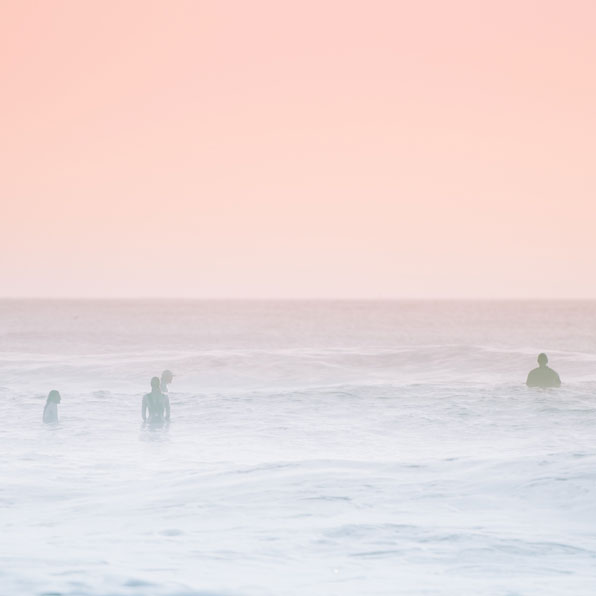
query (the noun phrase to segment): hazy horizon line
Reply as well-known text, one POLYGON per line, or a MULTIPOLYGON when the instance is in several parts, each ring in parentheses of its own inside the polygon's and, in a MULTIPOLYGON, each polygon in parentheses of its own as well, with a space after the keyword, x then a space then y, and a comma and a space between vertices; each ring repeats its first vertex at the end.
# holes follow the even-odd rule
POLYGON ((596 297, 468 297, 320 297, 224 297, 188 296, 0 296, 0 301, 182 301, 211 302, 219 301, 224 302, 357 302, 475 302, 596 302, 596 297))

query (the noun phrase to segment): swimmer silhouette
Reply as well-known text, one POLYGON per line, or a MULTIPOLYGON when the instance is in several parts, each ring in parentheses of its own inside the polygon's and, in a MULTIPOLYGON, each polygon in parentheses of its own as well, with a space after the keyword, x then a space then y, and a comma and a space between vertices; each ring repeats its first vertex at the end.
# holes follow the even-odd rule
POLYGON ((169 407, 169 402, 166 402, 166 398, 162 393, 160 389, 160 381, 158 377, 153 377, 151 380, 151 385, 152 391, 144 396, 142 402, 142 415, 143 421, 147 421, 151 423, 158 423, 169 419, 170 414, 169 407), (164 418, 164 409, 166 414, 164 418))
POLYGON ((61 402, 61 398, 60 393, 56 390, 51 390, 48 395, 46 403, 44 408, 43 415, 43 422, 50 424, 54 423, 58 423, 58 412, 57 405, 61 402))
POLYGON ((560 387, 561 383, 559 376, 554 370, 547 366, 548 359, 545 353, 540 353, 537 359, 539 367, 530 371, 527 378, 526 385, 529 387, 540 387, 544 388, 551 387, 560 387))
POLYGON ((161 391, 165 398, 166 406, 166 419, 169 419, 170 413, 170 407, 168 391, 168 386, 173 380, 174 376, 171 371, 166 369, 162 372, 161 379, 161 391))

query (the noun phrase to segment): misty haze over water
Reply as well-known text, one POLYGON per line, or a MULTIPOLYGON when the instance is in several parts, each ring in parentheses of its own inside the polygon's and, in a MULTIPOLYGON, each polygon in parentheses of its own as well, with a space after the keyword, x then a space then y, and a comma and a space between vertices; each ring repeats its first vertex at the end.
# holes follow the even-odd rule
POLYGON ((117 595, 404 594, 593 594, 596 584, 596 302, 351 301, 77 301, 5 300, 0 301, 0 396, 5 406, 5 422, 0 428, 0 529, 4 545, 0 558, 0 592, 7 594, 117 595), (151 379, 167 367, 176 375, 170 389, 172 420, 168 427, 148 428, 141 425, 141 399, 151 379), (539 352, 546 352, 564 384, 557 390, 528 389, 523 383, 539 352), (61 392, 58 426, 42 425, 43 405, 50 388, 61 392))

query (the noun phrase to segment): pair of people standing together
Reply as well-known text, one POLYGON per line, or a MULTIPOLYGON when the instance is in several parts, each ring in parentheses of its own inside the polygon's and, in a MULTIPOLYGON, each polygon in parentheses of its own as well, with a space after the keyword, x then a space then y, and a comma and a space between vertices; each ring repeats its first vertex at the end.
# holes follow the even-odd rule
POLYGON ((170 420, 170 406, 168 392, 168 385, 173 381, 173 373, 168 370, 164 370, 160 378, 154 376, 151 380, 151 392, 143 396, 141 412, 143 421, 155 424, 170 420))

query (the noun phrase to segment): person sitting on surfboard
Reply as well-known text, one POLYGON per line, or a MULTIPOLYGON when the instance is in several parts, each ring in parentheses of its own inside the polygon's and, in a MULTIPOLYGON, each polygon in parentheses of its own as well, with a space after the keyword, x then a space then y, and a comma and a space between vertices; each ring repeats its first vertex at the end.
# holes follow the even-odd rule
POLYGON ((165 420, 169 420, 170 413, 169 408, 169 404, 160 389, 160 381, 158 377, 153 377, 151 380, 151 385, 152 391, 144 396, 142 402, 142 415, 143 421, 147 421, 153 423, 163 422, 165 420))
POLYGON ((540 387, 544 388, 551 387, 560 387, 561 383, 560 377, 554 370, 547 366, 548 358, 546 354, 540 353, 537 359, 539 367, 532 370, 528 375, 526 383, 528 387, 540 387))
POLYGON ((60 393, 56 390, 51 390, 48 395, 46 403, 44 408, 43 415, 43 423, 53 424, 58 423, 58 413, 57 406, 61 399, 60 393))

